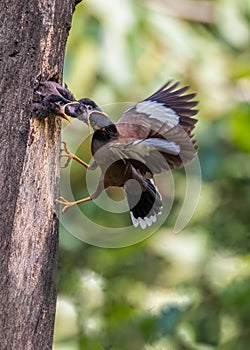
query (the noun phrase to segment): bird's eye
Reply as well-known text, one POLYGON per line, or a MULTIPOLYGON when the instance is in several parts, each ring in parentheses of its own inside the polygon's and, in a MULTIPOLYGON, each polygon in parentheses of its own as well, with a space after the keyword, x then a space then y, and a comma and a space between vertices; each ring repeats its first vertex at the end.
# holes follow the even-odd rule
POLYGON ((88 104, 87 103, 86 107, 88 110, 92 110, 94 107, 92 105, 88 104))
POLYGON ((65 103, 61 100, 60 100, 56 103, 60 106, 64 106, 65 103))

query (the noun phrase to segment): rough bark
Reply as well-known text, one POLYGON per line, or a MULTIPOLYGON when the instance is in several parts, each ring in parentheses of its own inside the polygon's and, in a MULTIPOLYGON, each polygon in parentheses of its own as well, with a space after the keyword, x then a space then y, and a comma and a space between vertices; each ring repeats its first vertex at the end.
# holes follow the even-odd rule
POLYGON ((1 115, 0 132, 0 298, 0 346, 1 350, 10 349, 51 349, 52 345, 56 297, 55 293, 58 241, 58 218, 54 200, 59 194, 59 164, 60 122, 59 118, 31 119, 31 108, 33 93, 39 81, 48 80, 61 81, 64 51, 75 4, 75 0, 40 0, 24 1, 2 0, 0 4, 0 106, 1 115))

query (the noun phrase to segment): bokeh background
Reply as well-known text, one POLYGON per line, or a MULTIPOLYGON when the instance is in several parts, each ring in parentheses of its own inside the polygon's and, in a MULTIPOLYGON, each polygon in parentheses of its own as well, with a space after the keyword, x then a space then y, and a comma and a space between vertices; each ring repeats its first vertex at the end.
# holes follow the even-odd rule
MULTIPOLYGON (((199 159, 202 171, 202 190, 197 208, 190 222, 180 234, 173 234, 173 227, 185 194, 185 173, 179 169, 173 173, 176 189, 173 209, 164 225, 149 238, 135 245, 118 249, 106 249, 89 245, 75 238, 62 226, 60 236, 60 251, 57 312, 55 331, 54 350, 208 350, 246 350, 250 348, 250 120, 250 0, 222 0, 218 1, 182 0, 86 0, 77 5, 67 46, 65 59, 64 80, 77 98, 89 96, 102 105, 139 100, 146 97, 171 77, 191 86, 192 91, 197 91, 199 102, 199 121, 196 132, 199 148, 199 159)), ((81 198, 86 191, 84 187, 84 170, 73 164, 71 170, 71 183, 77 198, 81 198)), ((87 203, 83 209, 100 219, 100 213, 93 203, 87 203)), ((74 137, 74 123, 67 139, 68 145, 74 137)), ((102 224, 110 222, 110 216, 101 215, 102 224)), ((85 161, 88 155, 86 150, 79 154, 85 161)))

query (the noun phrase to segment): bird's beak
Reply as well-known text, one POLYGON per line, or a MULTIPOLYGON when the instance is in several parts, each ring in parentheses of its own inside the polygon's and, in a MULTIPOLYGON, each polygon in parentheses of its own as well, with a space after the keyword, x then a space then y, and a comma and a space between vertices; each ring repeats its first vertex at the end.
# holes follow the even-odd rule
POLYGON ((89 130, 90 134, 94 132, 94 130, 90 122, 90 114, 88 114, 87 119, 87 123, 89 130))
POLYGON ((85 122, 86 124, 87 122, 88 111, 85 105, 80 102, 72 102, 74 103, 69 103, 66 105, 65 106, 65 115, 66 113, 68 117, 69 116, 73 118, 76 118, 85 122))
POLYGON ((64 105, 61 110, 61 114, 62 118, 66 120, 70 123, 72 123, 70 118, 67 114, 66 111, 65 111, 68 106, 75 105, 79 105, 79 102, 75 101, 73 102, 71 102, 64 105))
POLYGON ((62 118, 66 120, 71 124, 72 122, 70 118, 65 114, 62 114, 62 118))

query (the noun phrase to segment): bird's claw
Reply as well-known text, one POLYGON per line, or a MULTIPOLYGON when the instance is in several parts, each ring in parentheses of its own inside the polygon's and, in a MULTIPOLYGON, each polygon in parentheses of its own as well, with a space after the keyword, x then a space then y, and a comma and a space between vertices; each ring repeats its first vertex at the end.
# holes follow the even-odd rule
POLYGON ((68 158, 63 167, 62 165, 61 168, 67 168, 69 165, 71 158, 72 160, 74 155, 69 151, 69 149, 67 147, 67 143, 64 141, 60 142, 64 145, 63 148, 60 149, 61 153, 60 158, 65 157, 67 157, 68 158), (64 153, 62 155, 62 152, 66 152, 64 153))
POLYGON ((55 200, 55 202, 61 204, 65 206, 62 209, 62 213, 65 213, 70 207, 74 205, 75 204, 71 204, 74 202, 70 202, 68 201, 63 197, 59 197, 59 198, 55 200))

